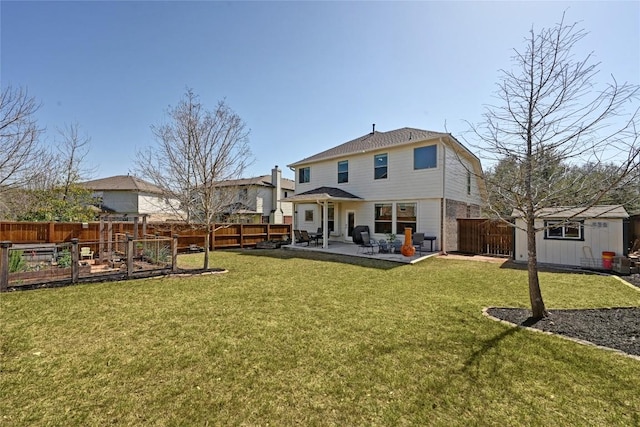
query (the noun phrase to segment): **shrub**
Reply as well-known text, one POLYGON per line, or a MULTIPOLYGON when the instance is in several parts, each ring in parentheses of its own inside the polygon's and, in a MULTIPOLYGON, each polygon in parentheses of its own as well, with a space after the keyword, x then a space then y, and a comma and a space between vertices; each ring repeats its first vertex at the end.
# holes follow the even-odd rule
POLYGON ((64 268, 70 267, 72 262, 71 252, 67 249, 61 251, 57 261, 59 267, 64 268))
POLYGON ((13 250, 9 252, 9 272, 11 273, 23 271, 26 271, 26 262, 23 257, 23 250, 13 250))

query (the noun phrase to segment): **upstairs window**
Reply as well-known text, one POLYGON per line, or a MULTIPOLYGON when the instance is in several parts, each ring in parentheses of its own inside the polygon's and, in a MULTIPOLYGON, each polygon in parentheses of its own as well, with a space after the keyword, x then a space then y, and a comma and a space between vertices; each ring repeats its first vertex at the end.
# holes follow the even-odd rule
POLYGON ((545 239, 566 240, 584 240, 584 221, 564 221, 558 220, 556 221, 545 221, 545 239))
POLYGON ((385 154, 375 155, 374 158, 374 179, 387 179, 388 175, 388 157, 386 153, 385 154))
POLYGON ((467 171, 467 195, 471 195, 471 172, 469 171, 467 171))
POLYGON ((419 147, 414 149, 414 170, 422 169, 437 168, 437 145, 431 145, 424 147, 419 147))
POLYGON ((299 183, 306 183, 310 182, 310 167, 299 168, 299 183))
POLYGON ((346 161, 339 161, 338 164, 338 178, 337 182, 340 183, 347 183, 348 181, 348 161, 344 160, 346 161))

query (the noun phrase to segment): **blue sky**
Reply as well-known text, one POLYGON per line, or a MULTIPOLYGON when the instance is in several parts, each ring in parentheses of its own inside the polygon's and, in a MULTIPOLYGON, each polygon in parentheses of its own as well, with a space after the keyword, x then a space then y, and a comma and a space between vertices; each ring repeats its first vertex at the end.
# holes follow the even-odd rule
POLYGON ((640 83, 640 2, 539 2, 249 2, 177 1, 103 2, 0 1, 0 85, 24 86, 42 105, 36 116, 46 130, 45 141, 53 145, 56 127, 77 122, 92 141, 86 165, 96 167, 95 179, 134 171, 135 150, 154 144, 150 126, 164 121, 167 108, 179 102, 187 87, 192 88, 204 105, 212 109, 221 98, 242 117, 251 131, 250 144, 255 160, 246 176, 268 175, 275 164, 281 166, 285 177, 294 178, 286 165, 369 132, 374 122, 377 130, 385 131, 407 126, 461 135, 468 128, 464 121, 479 122, 484 105, 491 102, 501 68, 510 68, 513 48, 521 49, 529 30, 554 25, 566 9, 568 22, 578 21, 590 34, 581 42, 578 56, 594 50, 603 80, 613 74, 619 82, 640 83))

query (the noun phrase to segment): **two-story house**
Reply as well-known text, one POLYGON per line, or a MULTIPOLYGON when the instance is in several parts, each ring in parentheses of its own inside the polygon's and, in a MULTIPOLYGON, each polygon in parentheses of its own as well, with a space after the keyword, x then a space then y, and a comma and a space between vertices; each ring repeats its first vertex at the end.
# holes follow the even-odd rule
POLYGON ((324 233, 324 248, 328 243, 329 238, 344 241, 351 241, 353 229, 359 225, 367 225, 374 238, 379 239, 392 232, 401 237, 406 227, 436 238, 434 250, 453 251, 457 249, 457 218, 479 217, 484 186, 480 178, 482 171, 479 159, 450 134, 410 128, 403 128, 386 132, 375 131, 375 124, 372 132, 289 165, 296 172, 296 194, 286 200, 294 202, 294 228, 314 231, 319 227, 331 233, 324 233))
POLYGON ((80 184, 85 188, 91 190, 97 207, 103 211, 116 214, 137 215, 146 215, 149 221, 177 220, 179 218, 169 204, 168 200, 164 197, 162 189, 151 183, 130 175, 118 175, 110 177, 87 181, 80 184))
POLYGON ((231 201, 229 208, 220 218, 221 222, 288 224, 292 223, 292 203, 282 201, 287 197, 294 194, 296 184, 293 180, 282 178, 282 170, 276 165, 272 170, 270 175, 265 175, 256 177, 222 181, 217 185, 221 191, 226 190, 231 201))

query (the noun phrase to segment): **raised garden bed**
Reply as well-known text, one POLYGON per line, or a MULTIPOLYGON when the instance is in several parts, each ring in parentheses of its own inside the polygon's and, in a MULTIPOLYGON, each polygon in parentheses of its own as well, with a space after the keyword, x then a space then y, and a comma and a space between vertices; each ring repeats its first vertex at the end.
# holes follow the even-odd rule
MULTIPOLYGON (((19 272, 11 273, 9 275, 9 280, 10 284, 21 283, 34 283, 55 280, 62 280, 71 278, 72 272, 71 267, 61 268, 60 266, 55 268, 48 268, 36 271, 19 272)), ((79 274, 87 274, 91 273, 91 265, 81 265, 79 268, 79 274)))

